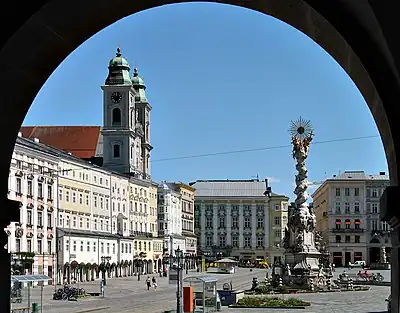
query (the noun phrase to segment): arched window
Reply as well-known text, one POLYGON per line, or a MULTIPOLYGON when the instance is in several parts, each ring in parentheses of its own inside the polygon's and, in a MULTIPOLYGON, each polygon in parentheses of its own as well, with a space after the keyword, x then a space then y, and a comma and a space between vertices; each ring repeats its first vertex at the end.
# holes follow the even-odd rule
POLYGON ((119 144, 115 144, 113 147, 113 157, 115 158, 119 158, 121 154, 120 147, 120 145, 119 144))
POLYGON ((112 111, 112 125, 117 125, 121 124, 121 110, 118 108, 114 108, 112 111))

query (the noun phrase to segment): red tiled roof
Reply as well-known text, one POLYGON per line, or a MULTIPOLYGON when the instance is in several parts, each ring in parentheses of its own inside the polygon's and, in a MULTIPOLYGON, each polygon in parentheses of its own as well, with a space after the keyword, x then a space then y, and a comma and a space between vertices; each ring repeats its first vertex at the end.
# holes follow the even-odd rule
POLYGON ((80 158, 90 158, 95 156, 100 133, 100 126, 25 126, 20 129, 23 137, 32 139, 37 138, 44 144, 69 152, 80 158))

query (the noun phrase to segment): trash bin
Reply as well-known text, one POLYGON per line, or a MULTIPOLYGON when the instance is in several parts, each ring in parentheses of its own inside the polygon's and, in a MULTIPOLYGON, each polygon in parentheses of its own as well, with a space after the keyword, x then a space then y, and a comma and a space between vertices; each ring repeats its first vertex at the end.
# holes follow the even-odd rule
POLYGON ((39 311, 39 307, 38 303, 32 303, 32 313, 38 313, 39 311))

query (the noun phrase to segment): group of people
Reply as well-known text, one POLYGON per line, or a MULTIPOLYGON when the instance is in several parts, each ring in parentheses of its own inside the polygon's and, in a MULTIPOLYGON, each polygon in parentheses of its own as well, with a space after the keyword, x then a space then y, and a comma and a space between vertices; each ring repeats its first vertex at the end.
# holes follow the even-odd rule
POLYGON ((155 277, 154 275, 151 279, 150 276, 148 276, 146 280, 147 291, 148 289, 149 291, 152 286, 155 289, 157 289, 157 282, 155 277))

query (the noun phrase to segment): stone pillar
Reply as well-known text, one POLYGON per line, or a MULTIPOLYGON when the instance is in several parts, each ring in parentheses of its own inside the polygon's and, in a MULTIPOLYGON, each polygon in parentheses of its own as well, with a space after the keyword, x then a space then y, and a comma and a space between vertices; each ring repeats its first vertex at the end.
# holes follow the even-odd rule
POLYGON ((231 203, 228 202, 226 205, 226 227, 227 233, 226 244, 232 246, 231 231, 232 233, 232 219, 231 210, 232 206, 231 203))
POLYGON ((212 204, 213 212, 213 245, 215 245, 219 246, 218 237, 218 228, 219 224, 218 211, 218 207, 216 204, 212 204))
POLYGON ((380 200, 380 215, 381 221, 387 221, 393 229, 391 236, 392 251, 391 254, 391 294, 392 298, 391 305, 391 312, 399 312, 400 310, 400 238, 400 216, 398 208, 398 195, 400 191, 400 186, 388 186, 385 190, 380 200))
POLYGON ((238 220, 239 234, 239 249, 243 249, 244 245, 244 237, 243 232, 244 222, 243 209, 243 205, 244 204, 240 203, 239 208, 238 220))

